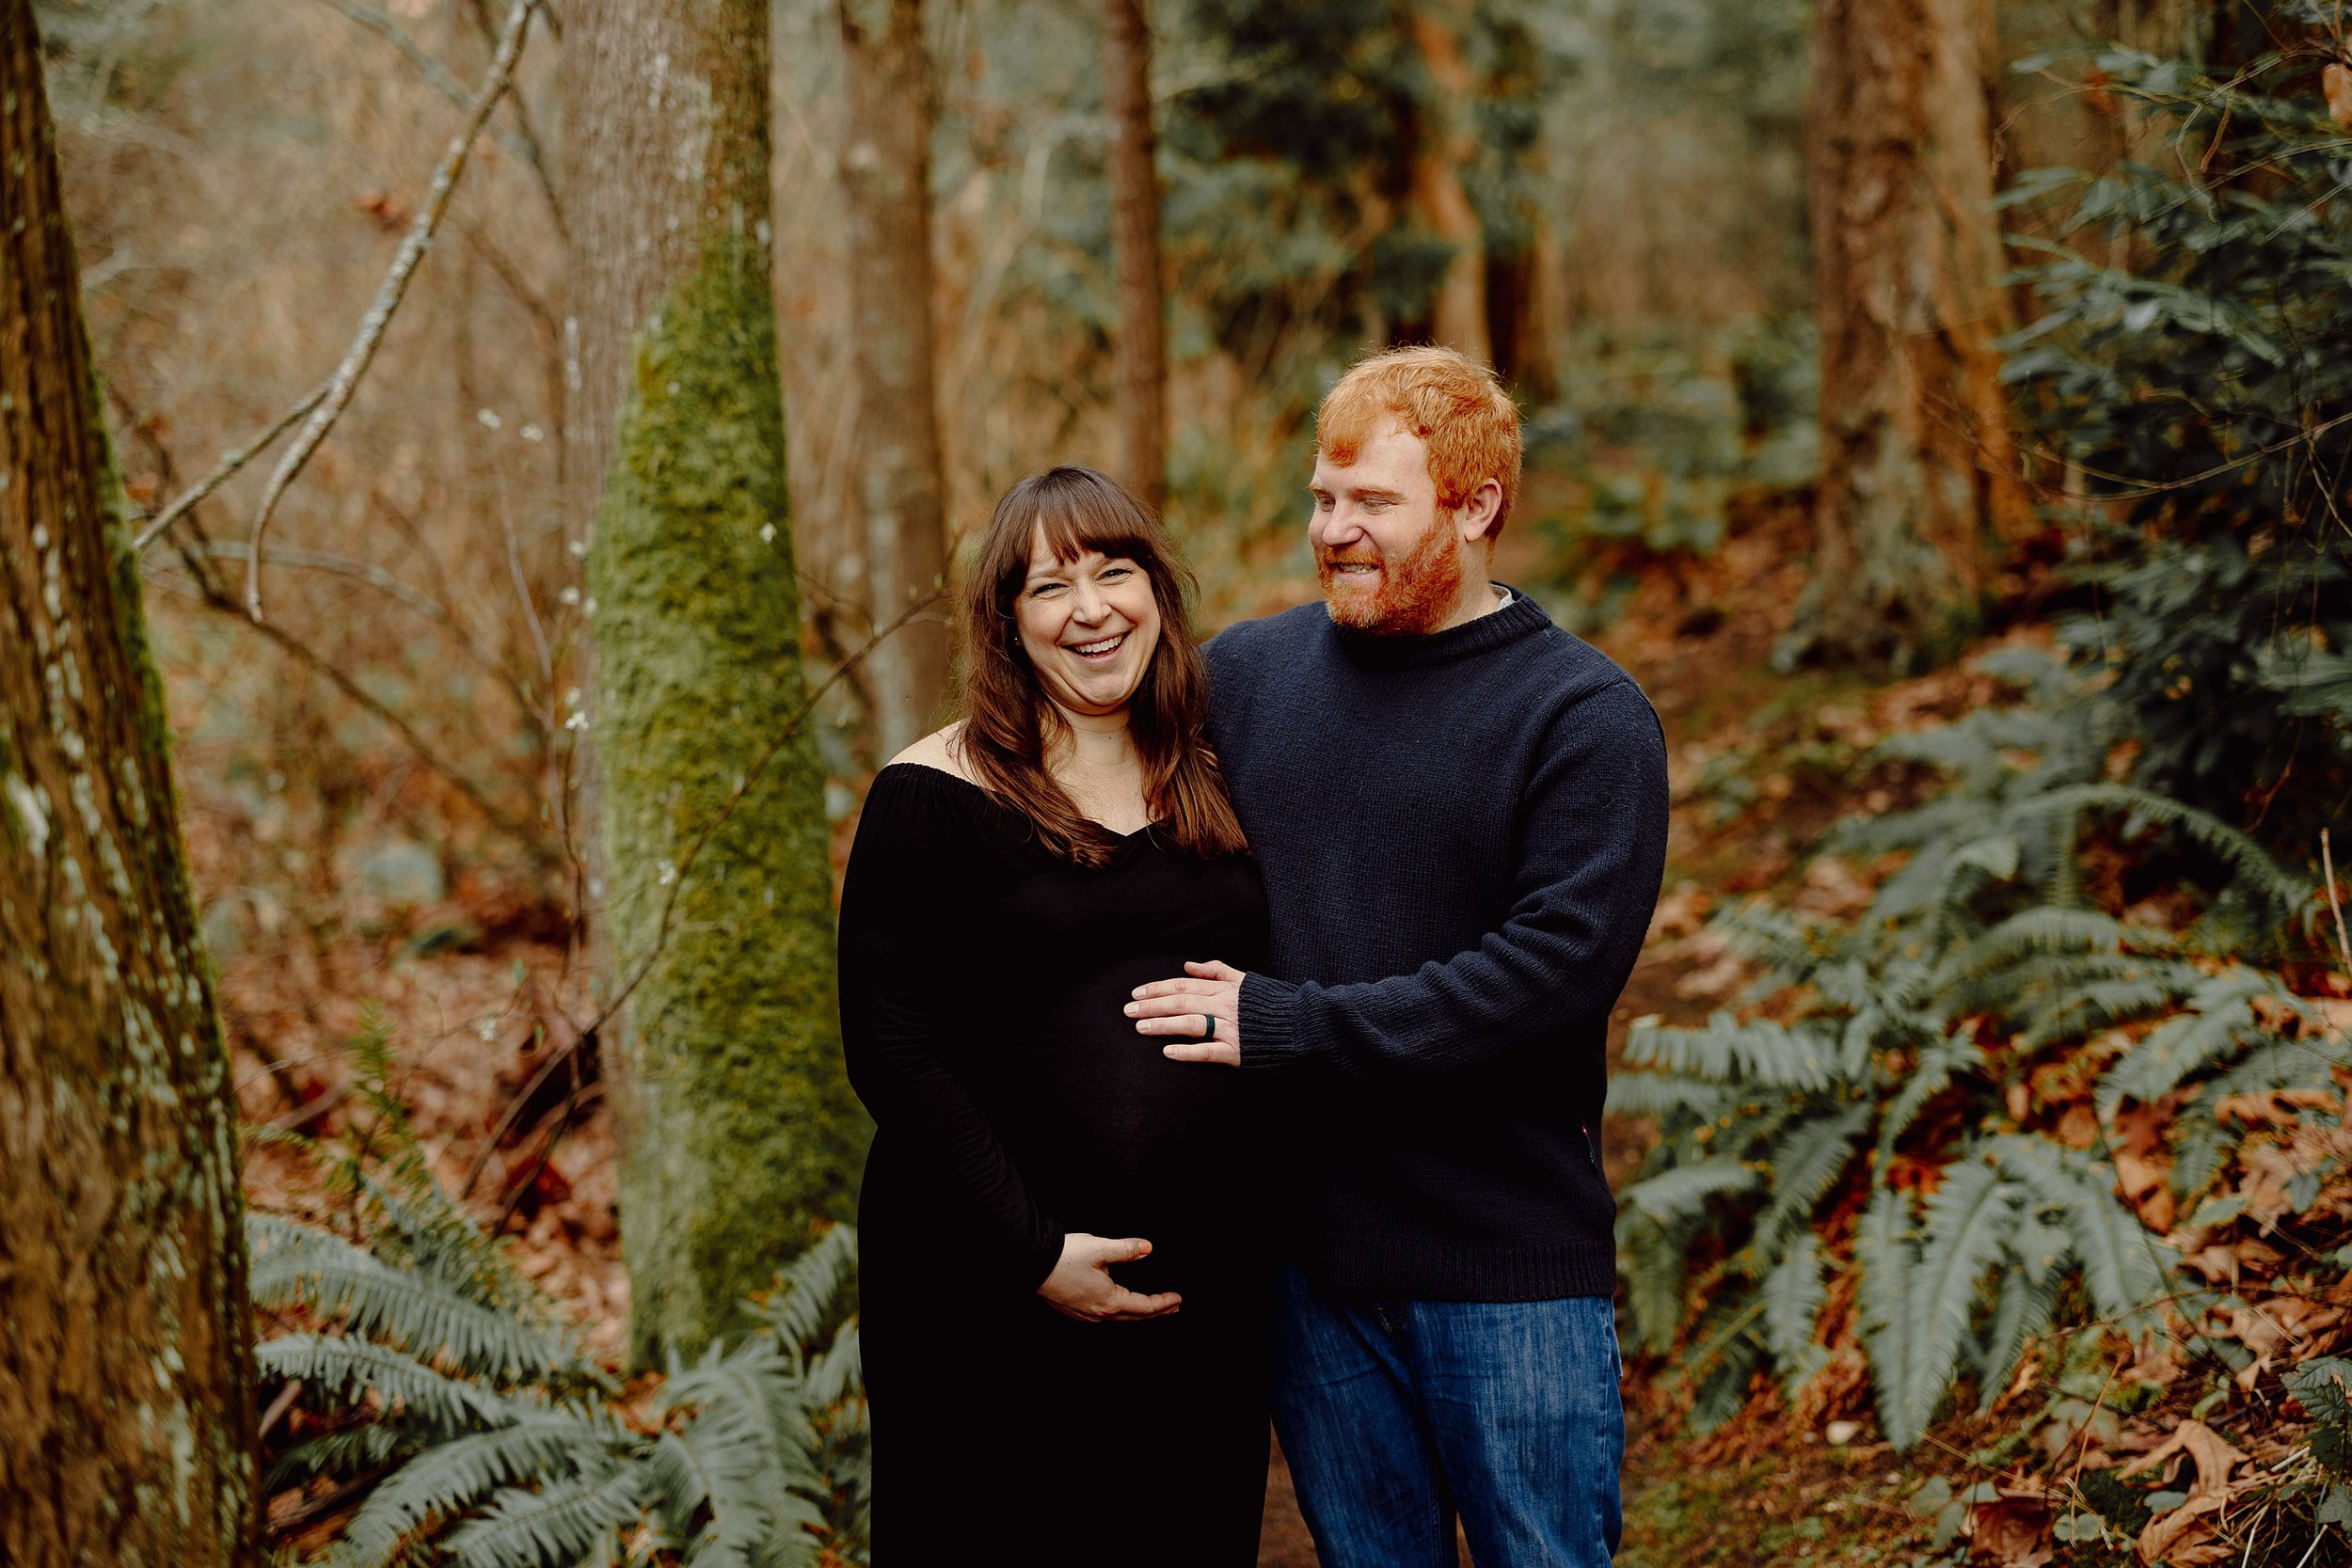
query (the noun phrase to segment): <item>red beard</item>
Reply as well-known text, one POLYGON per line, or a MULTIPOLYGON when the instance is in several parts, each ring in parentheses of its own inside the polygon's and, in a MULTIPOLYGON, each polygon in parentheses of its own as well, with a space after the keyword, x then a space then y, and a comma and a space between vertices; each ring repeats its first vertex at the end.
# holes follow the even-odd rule
POLYGON ((1317 551, 1317 568, 1330 615, 1337 625, 1379 636, 1417 636, 1436 631, 1459 602, 1464 574, 1452 518, 1441 512, 1429 531, 1403 556, 1391 561, 1382 560, 1374 552, 1357 547, 1334 552, 1317 551), (1334 572, 1335 565, 1378 560, 1381 569, 1378 588, 1368 594, 1345 585, 1334 572))

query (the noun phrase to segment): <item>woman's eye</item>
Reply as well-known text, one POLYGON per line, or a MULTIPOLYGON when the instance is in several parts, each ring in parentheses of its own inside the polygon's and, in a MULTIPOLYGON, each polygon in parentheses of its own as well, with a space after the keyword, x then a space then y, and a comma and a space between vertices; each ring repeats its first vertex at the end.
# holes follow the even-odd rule
POLYGON ((1104 580, 1122 578, 1133 575, 1134 568, 1123 565, 1117 565, 1105 569, 1100 576, 1104 580))
POLYGON ((1034 586, 1030 591, 1031 597, 1041 598, 1059 593, 1064 585, 1057 583, 1044 583, 1034 586))

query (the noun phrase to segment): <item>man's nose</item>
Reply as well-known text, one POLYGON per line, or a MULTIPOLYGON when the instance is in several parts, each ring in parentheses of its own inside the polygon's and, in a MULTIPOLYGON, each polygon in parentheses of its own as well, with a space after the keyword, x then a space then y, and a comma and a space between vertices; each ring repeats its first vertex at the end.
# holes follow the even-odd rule
POLYGON ((1311 542, 1327 548, 1343 547, 1356 542, 1363 536, 1361 525, 1342 503, 1327 514, 1318 510, 1311 517, 1310 531, 1311 542))

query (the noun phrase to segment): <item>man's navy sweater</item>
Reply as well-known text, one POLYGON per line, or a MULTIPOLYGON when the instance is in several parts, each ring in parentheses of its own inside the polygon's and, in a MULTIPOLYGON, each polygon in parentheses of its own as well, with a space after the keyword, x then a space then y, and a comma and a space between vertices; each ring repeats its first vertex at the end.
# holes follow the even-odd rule
POLYGON ((1277 1076, 1296 1168, 1289 1256, 1328 1291, 1402 1299, 1511 1301, 1613 1294, 1614 1205, 1597 1160, 1608 1021, 1645 937, 1662 877, 1669 801, 1663 738, 1654 710, 1629 674, 1517 593, 1503 609, 1428 637, 1377 638, 1337 628, 1320 603, 1229 628, 1209 643, 1213 739, 1266 884, 1273 924, 1270 971, 1246 978, 1239 1006, 1243 1069, 1277 1076))

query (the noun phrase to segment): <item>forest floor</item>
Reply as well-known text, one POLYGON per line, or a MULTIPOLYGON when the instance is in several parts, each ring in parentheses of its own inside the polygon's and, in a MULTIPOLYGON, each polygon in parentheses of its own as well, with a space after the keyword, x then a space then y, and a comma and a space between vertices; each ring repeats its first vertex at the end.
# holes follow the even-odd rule
MULTIPOLYGON (((484 1221, 510 1237, 523 1271, 562 1303, 597 1353, 618 1356, 628 1289, 619 1254, 611 1135, 593 1064, 548 1019, 584 1013, 559 910, 523 906, 462 874, 405 892, 394 874, 335 892, 336 918, 305 920, 240 883, 241 855, 297 850, 244 839, 255 813, 204 799, 201 775, 190 777, 189 840, 205 904, 243 895, 235 926, 209 933, 221 958, 220 1000, 236 1053, 242 1107, 249 1125, 317 1132, 339 1126, 351 1076, 342 1045, 375 1020, 402 1067, 398 1086, 437 1176, 484 1221)), ((1768 656, 1788 623, 1805 572, 1806 525, 1800 506, 1767 497, 1736 515, 1725 541, 1707 556, 1649 556, 1631 544, 1584 575, 1632 574, 1639 581, 1597 641, 1639 677, 1668 733, 1676 806, 1668 878, 1649 942, 1616 1013, 1612 1059, 1634 1017, 1694 1022, 1740 989, 1742 966, 1703 925, 1718 900, 1763 891, 1824 914, 1857 911, 1869 891, 1833 862, 1797 872, 1806 847, 1858 797, 1885 786, 1860 760, 1878 736, 1950 717, 1992 698, 1991 685, 1959 665, 1895 685, 1856 674, 1773 673, 1768 656)), ((1918 1526, 1898 1497, 1917 1483, 1877 1449, 1740 1425, 1704 1444, 1676 1437, 1673 1411, 1647 1390, 1629 1386, 1627 1564, 1883 1561, 1918 1526)), ((257 1209, 317 1219, 332 1205, 309 1160, 276 1140, 248 1140, 246 1183, 257 1209)), ((1278 1455, 1261 1562, 1264 1568, 1310 1568, 1314 1557, 1278 1455)), ((1610 1177, 1621 1185, 1645 1151, 1642 1127, 1612 1122, 1605 1142, 1610 1177)), ((1529 540, 1503 554, 1501 576, 1535 559, 1529 540)))

